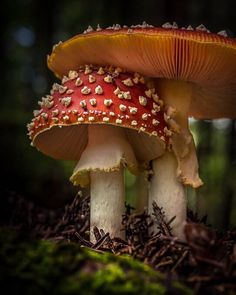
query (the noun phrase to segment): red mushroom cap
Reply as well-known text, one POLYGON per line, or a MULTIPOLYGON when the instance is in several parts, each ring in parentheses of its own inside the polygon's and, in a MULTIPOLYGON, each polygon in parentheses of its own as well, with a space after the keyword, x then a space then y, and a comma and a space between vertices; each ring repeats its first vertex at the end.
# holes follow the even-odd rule
MULTIPOLYGON (((142 76, 136 73, 123 72, 119 69, 86 66, 81 67, 79 71, 70 71, 68 75, 63 77, 61 85, 55 83, 52 88, 50 95, 43 97, 40 103, 41 109, 34 112, 35 117, 28 126, 30 138, 35 146, 43 152, 53 157, 64 159, 75 160, 79 159, 81 153, 87 142, 87 137, 86 126, 89 124, 109 124, 121 127, 125 127, 129 130, 128 137, 136 145, 137 137, 134 133, 140 132, 140 138, 143 138, 164 148, 165 144, 163 144, 172 133, 168 128, 165 119, 163 108, 163 103, 159 98, 155 90, 147 86, 142 76)), ((136 157, 142 160, 155 156, 149 155, 144 156, 140 154, 136 157)), ((160 154, 160 147, 154 153, 160 154)))

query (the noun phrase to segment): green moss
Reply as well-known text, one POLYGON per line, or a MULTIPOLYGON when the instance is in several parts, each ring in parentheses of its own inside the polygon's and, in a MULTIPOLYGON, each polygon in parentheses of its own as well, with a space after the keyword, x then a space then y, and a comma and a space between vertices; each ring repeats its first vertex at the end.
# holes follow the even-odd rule
POLYGON ((128 256, 117 256, 107 253, 100 253, 84 248, 72 243, 54 244, 47 241, 32 241, 7 230, 0 230, 0 267, 1 275, 0 279, 1 287, 9 294, 32 294, 36 295, 47 294, 67 295, 80 294, 84 295, 107 294, 111 295, 116 294, 138 294, 142 295, 167 294, 186 294, 192 294, 190 290, 178 282, 174 281, 167 284, 164 275, 154 271, 146 265, 128 256))

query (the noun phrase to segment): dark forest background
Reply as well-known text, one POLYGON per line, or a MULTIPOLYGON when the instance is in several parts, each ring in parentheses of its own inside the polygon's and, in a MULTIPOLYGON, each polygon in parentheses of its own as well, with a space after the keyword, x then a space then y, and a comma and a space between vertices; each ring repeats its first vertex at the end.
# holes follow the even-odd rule
MULTIPOLYGON (((1 179, 0 190, 3 207, 5 198, 20 195, 32 200, 41 205, 53 208, 61 206, 76 194, 76 190, 68 180, 74 164, 48 158, 30 146, 26 133, 26 125, 32 117, 32 110, 37 109, 37 102, 50 88, 52 83, 56 80, 51 72, 47 69, 46 57, 51 51, 52 46, 59 41, 63 41, 85 30, 89 25, 105 27, 117 23, 124 25, 138 24, 145 21, 158 27, 167 21, 171 22, 176 21, 180 26, 204 24, 211 31, 215 32, 225 29, 232 38, 236 33, 236 15, 235 0, 216 0, 212 1, 186 0, 173 0, 169 1, 159 0, 126 0, 121 1, 103 0, 91 0, 87 1, 77 0, 66 1, 54 0, 2 0, 0 8, 0 63, 1 71, 0 88, 1 92, 0 119, 1 144, 0 148, 1 156, 1 179)), ((189 206, 201 215, 208 213, 209 222, 220 229, 226 229, 236 225, 236 140, 235 121, 224 119, 211 121, 199 121, 191 120, 191 126, 196 143, 200 166, 200 174, 206 185, 196 192, 189 188, 189 206)), ((133 179, 127 177, 127 184, 128 191, 131 195, 133 179)))

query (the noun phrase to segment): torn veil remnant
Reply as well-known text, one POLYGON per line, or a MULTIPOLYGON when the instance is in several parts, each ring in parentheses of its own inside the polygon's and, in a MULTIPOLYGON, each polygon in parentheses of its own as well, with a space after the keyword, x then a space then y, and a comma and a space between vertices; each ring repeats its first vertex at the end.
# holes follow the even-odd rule
MULTIPOLYGON (((62 78, 71 70, 77 70, 81 65, 88 64, 107 66, 112 65, 119 68, 124 68, 130 73, 140 72, 141 78, 135 77, 130 80, 128 76, 124 80, 123 85, 132 88, 132 84, 136 87, 136 82, 144 83, 142 76, 155 78, 154 88, 158 89, 158 95, 153 94, 152 99, 158 101, 158 96, 160 97, 159 105, 153 105, 151 113, 154 117, 160 107, 165 109, 165 121, 166 125, 163 129, 164 136, 171 136, 172 150, 159 159, 160 153, 153 162, 154 173, 151 181, 150 196, 150 206, 155 199, 159 207, 163 207, 167 217, 172 218, 176 211, 178 215, 173 225, 174 233, 183 238, 183 224, 186 214, 185 184, 196 188, 202 184, 198 174, 198 166, 193 139, 188 126, 188 117, 213 119, 223 117, 234 118, 236 113, 235 97, 236 93, 236 39, 225 37, 225 33, 213 34, 202 25, 194 30, 191 26, 179 28, 175 22, 172 26, 169 22, 158 28, 143 23, 142 25, 127 27, 114 26, 106 29, 98 28, 97 32, 90 28, 83 33, 65 42, 58 44, 48 58, 48 66, 58 77, 62 78), (158 171, 170 171, 168 177, 160 181, 158 171), (160 102, 165 102, 162 106, 160 102), (157 182, 162 186, 157 186, 157 182)), ((120 93, 116 88, 118 98, 126 102, 130 99, 130 94, 128 89, 120 93)), ((147 127, 139 125, 134 117, 130 122, 130 126, 143 132, 147 132, 147 127)), ((135 116, 135 108, 119 106, 120 113, 131 109, 128 116, 135 116)), ((48 116, 40 116, 40 124, 48 124, 48 116)), ((116 124, 121 124, 127 116, 123 117, 116 117, 116 124)), ((145 107, 146 99, 139 98, 139 106, 145 107)), ((159 126, 158 119, 153 117, 152 126, 159 126)), ((142 95, 149 101, 150 89, 142 95)), ((65 124, 68 124, 70 116, 65 114, 65 124)), ((143 125, 148 117, 142 112, 143 125)), ((90 122, 94 122, 96 117, 90 114, 90 122)), ((80 117, 78 122, 87 122, 84 117, 80 117)), ((33 140, 36 145, 39 140, 39 135, 33 140)), ((85 110, 88 105, 85 99, 83 103, 85 110)), ((154 129, 153 134, 160 136, 154 129)), ((111 81, 111 77, 107 77, 107 81, 111 81)), ((46 104, 52 107, 53 103, 46 104)), ((77 153, 81 154, 81 148, 77 153)), ((103 91, 99 88, 98 93, 103 91)), ((82 83, 79 79, 78 84, 82 83)), ((86 88, 85 92, 90 91, 86 88)), ((110 107, 114 107, 114 103, 110 107)))

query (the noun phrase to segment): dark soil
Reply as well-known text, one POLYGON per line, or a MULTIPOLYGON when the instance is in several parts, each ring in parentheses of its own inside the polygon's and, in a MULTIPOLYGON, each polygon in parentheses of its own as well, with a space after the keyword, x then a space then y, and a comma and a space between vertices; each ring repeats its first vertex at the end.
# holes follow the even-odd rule
POLYGON ((122 240, 118 238, 111 239, 109 233, 105 233, 102 229, 94 228, 94 232, 97 240, 95 244, 89 242, 89 196, 83 197, 79 194, 74 198, 71 204, 66 205, 64 209, 48 210, 41 208, 30 202, 13 194, 7 199, 5 206, 5 218, 3 213, 2 216, 1 225, 10 227, 30 237, 51 241, 57 244, 63 242, 74 243, 94 250, 98 252, 110 252, 116 255, 127 254, 151 266, 154 270, 158 270, 170 277, 185 284, 194 290, 195 294, 236 294, 236 229, 223 233, 219 233, 211 227, 206 225, 206 217, 200 219, 197 215, 190 211, 188 213, 188 218, 185 228, 186 242, 179 241, 177 238, 172 236, 171 229, 171 221, 166 221, 164 211, 154 203, 153 206, 153 215, 151 216, 144 212, 141 214, 132 214, 132 208, 126 205, 126 214, 123 216, 122 227, 126 234, 126 239, 122 240), (159 229, 157 235, 149 234, 148 228, 153 225, 159 229))

